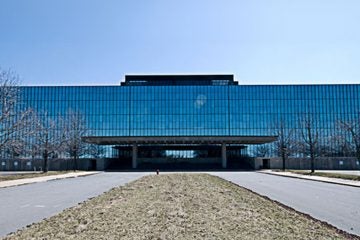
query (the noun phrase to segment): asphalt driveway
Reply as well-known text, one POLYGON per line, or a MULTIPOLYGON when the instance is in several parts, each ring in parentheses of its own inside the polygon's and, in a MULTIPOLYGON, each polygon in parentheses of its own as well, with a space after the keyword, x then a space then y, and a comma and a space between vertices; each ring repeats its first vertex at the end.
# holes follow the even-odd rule
MULTIPOLYGON (((307 213, 315 218, 328 222, 333 225, 348 232, 360 235, 360 188, 339 185, 291 178, 270 175, 253 172, 208 172, 211 174, 218 176, 289 206, 301 212, 307 213)), ((98 195, 114 187, 119 186, 148 174, 150 174, 145 172, 134 173, 102 173, 85 177, 72 178, 5 188, 0 189, 0 237, 25 226, 56 214, 63 210, 87 199, 98 195)))
POLYGON ((0 189, 0 237, 32 223, 47 218, 60 212, 65 209, 73 206, 92 197, 96 196, 117 186, 127 183, 147 174, 148 173, 101 173, 89 176, 73 178, 44 182, 0 189))
POLYGON ((338 228, 360 236, 360 188, 320 182, 270 175, 254 172, 213 172, 212 174, 223 178, 265 196, 291 207, 299 211, 310 215, 315 218, 329 223, 338 228))

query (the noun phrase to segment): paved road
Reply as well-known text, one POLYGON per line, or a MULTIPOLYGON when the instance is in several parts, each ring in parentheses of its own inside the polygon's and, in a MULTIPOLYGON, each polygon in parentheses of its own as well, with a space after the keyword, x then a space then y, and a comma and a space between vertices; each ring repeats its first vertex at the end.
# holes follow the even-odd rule
POLYGON ((310 215, 316 218, 327 222, 341 229, 354 234, 360 235, 360 188, 320 182, 270 175, 253 172, 218 172, 210 174, 218 176, 263 195, 267 196, 272 199, 278 201, 299 211, 310 215))
POLYGON ((47 218, 60 212, 66 208, 73 206, 87 199, 98 195, 116 186, 122 185, 147 174, 148 173, 101 173, 94 175, 83 177, 65 179, 25 185, 0 189, 0 237, 34 222, 47 218))

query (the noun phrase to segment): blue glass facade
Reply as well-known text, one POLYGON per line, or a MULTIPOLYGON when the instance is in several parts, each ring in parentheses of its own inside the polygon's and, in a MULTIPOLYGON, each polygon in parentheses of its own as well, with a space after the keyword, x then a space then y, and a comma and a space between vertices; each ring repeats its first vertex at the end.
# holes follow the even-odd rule
POLYGON ((22 87, 22 98, 25 103, 24 107, 30 107, 41 113, 46 111, 50 117, 56 117, 60 115, 66 115, 69 109, 81 112, 84 116, 92 136, 268 136, 273 134, 271 127, 281 119, 285 121, 288 128, 298 129, 299 115, 309 113, 313 115, 322 135, 321 144, 329 144, 328 137, 334 135, 336 131, 336 122, 341 119, 349 120, 358 118, 360 109, 360 85, 351 85, 192 85, 134 86, 76 86, 46 87, 22 87))

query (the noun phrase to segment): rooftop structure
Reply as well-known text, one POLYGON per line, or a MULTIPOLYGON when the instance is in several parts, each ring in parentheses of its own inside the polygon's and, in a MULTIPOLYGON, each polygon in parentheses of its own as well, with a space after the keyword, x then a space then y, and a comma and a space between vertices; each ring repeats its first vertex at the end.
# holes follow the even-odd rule
POLYGON ((187 85, 188 86, 192 86, 196 85, 198 86, 205 85, 209 86, 230 85, 237 85, 238 83, 234 80, 234 76, 230 74, 226 75, 125 75, 125 82, 120 83, 123 86, 183 86, 187 85))

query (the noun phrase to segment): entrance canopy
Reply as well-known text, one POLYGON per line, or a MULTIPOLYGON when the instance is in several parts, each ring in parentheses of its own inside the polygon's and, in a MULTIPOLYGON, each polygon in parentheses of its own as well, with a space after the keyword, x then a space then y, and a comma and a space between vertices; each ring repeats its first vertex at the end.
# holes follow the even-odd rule
POLYGON ((273 142, 277 140, 277 136, 129 136, 131 137, 123 136, 87 136, 82 138, 84 142, 89 143, 101 145, 116 145, 139 144, 261 144, 273 142))

